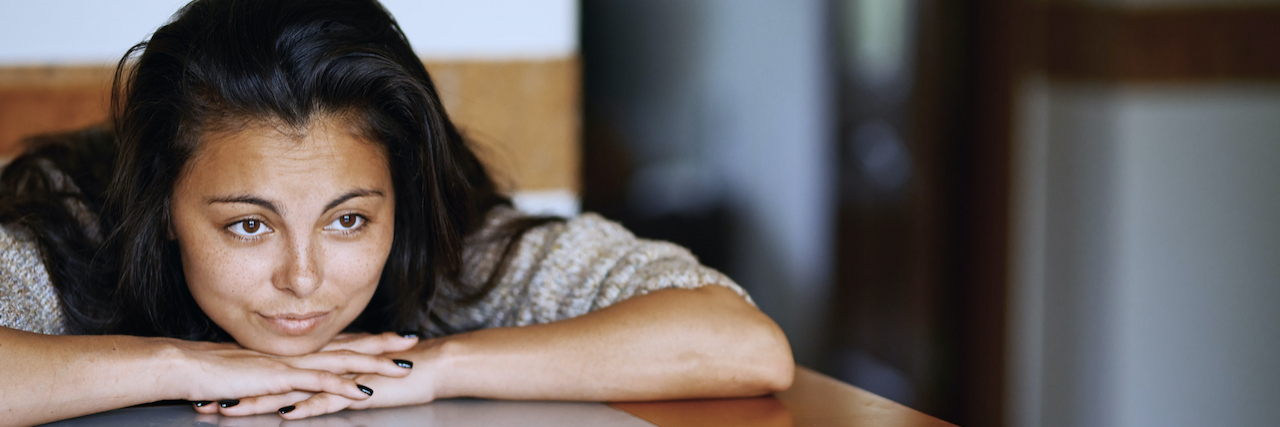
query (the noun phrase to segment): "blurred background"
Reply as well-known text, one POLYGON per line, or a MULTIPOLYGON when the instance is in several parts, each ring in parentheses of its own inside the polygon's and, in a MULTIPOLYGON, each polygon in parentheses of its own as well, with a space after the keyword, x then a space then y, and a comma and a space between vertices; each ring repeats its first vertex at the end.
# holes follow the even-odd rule
MULTIPOLYGON (((799 363, 943 419, 965 426, 1266 426, 1280 416, 1280 201, 1280 0, 484 0, 465 2, 391 0, 387 2, 442 89, 446 106, 500 173, 522 210, 570 215, 588 209, 620 221, 641 236, 676 241, 740 282, 789 335, 799 363)), ((84 0, 54 0, 37 3, 5 1, 0 16, 0 158, 19 153, 18 136, 100 122, 111 64, 185 2, 162 0, 109 3, 84 0)))
POLYGON ((962 426, 1129 426, 1276 425, 1280 420, 1280 191, 1280 2, 1220 0, 807 0, 592 0, 581 2, 584 73, 583 206, 621 220, 640 235, 677 241, 741 282, 788 333, 800 363, 962 426))

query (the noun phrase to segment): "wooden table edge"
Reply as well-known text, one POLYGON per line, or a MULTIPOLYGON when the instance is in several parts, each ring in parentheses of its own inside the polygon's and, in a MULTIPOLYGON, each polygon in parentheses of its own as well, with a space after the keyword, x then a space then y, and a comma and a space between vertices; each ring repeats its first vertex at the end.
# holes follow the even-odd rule
POLYGON ((851 385, 839 381, 804 367, 797 367, 792 387, 773 396, 733 399, 709 399, 659 402, 610 402, 609 405, 660 427, 768 426, 772 427, 813 426, 874 426, 929 427, 954 425, 851 385))

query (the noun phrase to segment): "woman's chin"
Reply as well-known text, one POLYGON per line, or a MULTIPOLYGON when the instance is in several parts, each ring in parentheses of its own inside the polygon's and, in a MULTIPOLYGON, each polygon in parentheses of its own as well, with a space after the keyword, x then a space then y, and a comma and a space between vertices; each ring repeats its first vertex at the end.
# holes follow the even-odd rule
POLYGON ((281 337, 268 335, 236 340, 238 344, 247 349, 276 356, 298 356, 317 352, 333 338, 301 336, 289 337, 281 337))
POLYGON ((232 333, 233 338, 245 348, 264 353, 281 356, 294 356, 313 353, 321 349, 333 339, 340 330, 334 330, 336 317, 332 311, 315 313, 267 316, 255 313, 248 324, 241 325, 241 334, 232 333))

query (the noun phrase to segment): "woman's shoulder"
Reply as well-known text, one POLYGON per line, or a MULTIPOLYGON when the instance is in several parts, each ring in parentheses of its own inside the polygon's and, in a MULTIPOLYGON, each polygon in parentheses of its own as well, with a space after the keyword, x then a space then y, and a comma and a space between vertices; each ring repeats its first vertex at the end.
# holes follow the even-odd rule
POLYGON ((532 218, 513 208, 500 206, 487 213, 485 225, 468 239, 464 252, 463 269, 458 286, 439 289, 431 310, 448 324, 461 331, 500 326, 518 326, 543 323, 578 316, 635 296, 662 289, 673 288, 691 289, 707 285, 725 286, 751 301, 737 284, 716 270, 701 265, 687 249, 671 243, 638 238, 620 224, 593 213, 586 213, 570 218, 541 222, 515 236, 502 231, 508 224, 532 218), (482 296, 470 303, 460 302, 473 299, 477 292, 482 296))
POLYGON ((61 334, 66 331, 59 301, 39 252, 38 245, 31 233, 20 227, 8 225, 0 225, 0 326, 32 332, 48 334, 61 334))
POLYGON ((594 213, 588 212, 567 218, 546 218, 526 227, 514 227, 521 232, 513 233, 511 225, 536 218, 509 206, 497 206, 487 213, 484 225, 468 239, 464 249, 464 270, 475 275, 489 272, 499 264, 505 253, 510 252, 506 271, 507 275, 536 268, 543 270, 575 271, 584 265, 619 260, 628 256, 650 258, 676 257, 696 262, 696 258, 684 248, 670 243, 640 239, 620 224, 594 213))
POLYGON ((507 280, 534 281, 541 285, 576 286, 583 280, 594 281, 629 282, 634 285, 643 285, 643 291, 668 287, 693 288, 710 284, 726 286, 747 297, 738 285, 719 272, 700 264, 696 256, 684 247, 668 242, 639 238, 621 224, 589 211, 573 217, 543 222, 508 241, 497 237, 507 237, 498 230, 515 221, 531 218, 526 214, 507 206, 499 206, 487 213, 485 226, 468 243, 464 251, 464 269, 474 273, 489 273, 506 251, 507 242, 512 244, 509 263, 501 274, 507 280))

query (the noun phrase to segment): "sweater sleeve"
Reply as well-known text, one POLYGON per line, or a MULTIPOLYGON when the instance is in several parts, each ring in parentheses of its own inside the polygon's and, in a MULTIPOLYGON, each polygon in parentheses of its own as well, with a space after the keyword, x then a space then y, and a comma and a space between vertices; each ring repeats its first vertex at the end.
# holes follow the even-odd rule
MULTIPOLYGON (((591 213, 571 219, 541 226, 527 232, 520 240, 506 267, 501 270, 496 286, 475 303, 463 304, 457 302, 466 291, 478 289, 495 267, 504 247, 501 242, 484 242, 482 230, 480 238, 472 239, 464 253, 464 269, 461 286, 443 286, 430 309, 456 332, 494 327, 533 325, 579 316, 635 296, 670 288, 692 289, 707 285, 725 286, 751 303, 750 298, 737 284, 716 270, 701 265, 687 249, 670 243, 638 238, 618 224, 591 213)), ((489 228, 520 215, 507 207, 491 216, 489 228)))
POLYGON ((6 226, 0 226, 0 326, 43 334, 65 334, 65 325, 60 307, 60 303, 38 251, 37 244, 25 230, 6 226))

